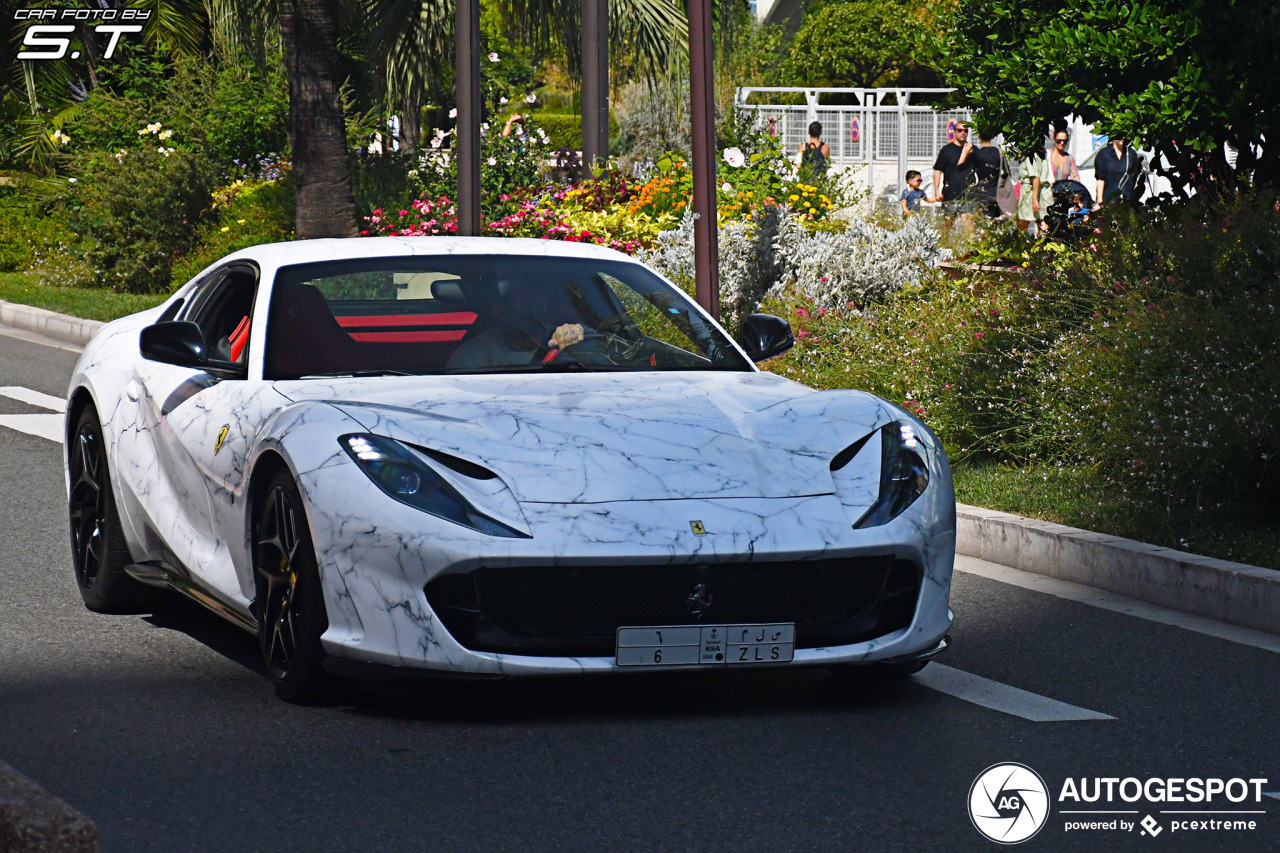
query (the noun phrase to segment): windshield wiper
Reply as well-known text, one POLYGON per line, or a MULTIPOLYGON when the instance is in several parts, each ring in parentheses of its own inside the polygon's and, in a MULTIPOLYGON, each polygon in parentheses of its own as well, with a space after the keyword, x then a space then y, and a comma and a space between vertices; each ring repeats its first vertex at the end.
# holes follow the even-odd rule
POLYGON ((414 376, 418 374, 392 369, 367 369, 365 370, 320 372, 305 374, 299 379, 349 377, 373 377, 394 375, 399 376, 414 376))

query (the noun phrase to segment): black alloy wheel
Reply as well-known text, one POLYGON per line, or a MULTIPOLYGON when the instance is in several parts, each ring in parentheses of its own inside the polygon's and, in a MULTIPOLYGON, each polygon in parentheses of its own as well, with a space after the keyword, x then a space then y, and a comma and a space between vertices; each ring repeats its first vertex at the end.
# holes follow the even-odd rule
POLYGON ((146 609, 154 600, 153 591, 127 575, 124 569, 131 561, 111 487, 111 480, 103 432, 96 411, 88 405, 78 419, 67 450, 70 479, 69 514, 72 557, 77 585, 86 607, 96 612, 113 613, 135 612, 146 609))
POLYGON ((306 704, 323 698, 329 682, 321 664, 324 656, 320 641, 327 625, 316 559, 299 491, 288 471, 277 472, 254 511, 253 550, 256 592, 254 607, 263 662, 279 698, 293 704, 306 704))

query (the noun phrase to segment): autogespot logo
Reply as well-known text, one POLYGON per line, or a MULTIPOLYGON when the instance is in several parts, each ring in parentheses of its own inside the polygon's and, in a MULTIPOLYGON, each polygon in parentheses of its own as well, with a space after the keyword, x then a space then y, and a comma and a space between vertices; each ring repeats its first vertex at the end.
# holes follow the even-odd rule
POLYGON ((1043 779, 1033 769, 1017 763, 1000 763, 987 768, 975 780, 971 788, 968 802, 969 814, 974 825, 983 836, 1000 844, 1016 844, 1030 839, 1046 824, 1049 813, 1049 794, 1043 779))

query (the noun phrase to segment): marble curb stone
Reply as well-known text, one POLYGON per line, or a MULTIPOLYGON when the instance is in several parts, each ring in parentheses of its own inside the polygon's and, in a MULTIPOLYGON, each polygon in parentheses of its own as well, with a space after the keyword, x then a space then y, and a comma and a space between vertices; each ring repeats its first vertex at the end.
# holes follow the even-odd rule
POLYGON ((957 505, 957 553, 1107 591, 1160 606, 1250 628, 1280 634, 1280 572, 1188 553, 1117 537, 967 505, 957 505))
POLYGON ((100 848, 97 828, 89 819, 4 763, 0 761, 0 851, 7 853, 97 853, 100 848))
POLYGON ((0 300, 0 324, 44 335, 64 342, 83 346, 105 324, 101 322, 79 318, 35 307, 12 303, 0 300))

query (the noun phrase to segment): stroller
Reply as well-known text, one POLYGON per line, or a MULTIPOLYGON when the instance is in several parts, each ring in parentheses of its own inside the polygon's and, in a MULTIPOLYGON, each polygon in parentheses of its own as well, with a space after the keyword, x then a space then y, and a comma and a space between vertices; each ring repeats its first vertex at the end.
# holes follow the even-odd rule
POLYGON ((1055 182, 1052 188, 1054 200, 1046 212, 1045 219, 1049 236, 1061 239, 1074 237, 1086 230, 1087 213, 1094 209, 1094 199, 1084 184, 1078 181, 1068 179, 1055 182), (1072 213, 1077 200, 1081 203, 1084 213, 1072 213))

